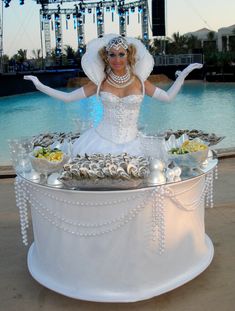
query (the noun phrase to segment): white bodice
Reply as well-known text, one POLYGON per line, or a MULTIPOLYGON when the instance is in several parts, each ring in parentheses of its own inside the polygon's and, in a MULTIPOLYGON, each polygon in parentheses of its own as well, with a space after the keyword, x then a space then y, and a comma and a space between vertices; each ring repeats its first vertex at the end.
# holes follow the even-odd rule
POLYGON ((99 135, 107 140, 111 141, 117 144, 121 144, 126 143, 136 138, 138 130, 137 126, 140 107, 141 103, 143 99, 143 95, 129 95, 121 98, 111 93, 102 91, 101 90, 100 95, 104 108, 104 112, 103 117, 100 123, 96 129, 99 135))

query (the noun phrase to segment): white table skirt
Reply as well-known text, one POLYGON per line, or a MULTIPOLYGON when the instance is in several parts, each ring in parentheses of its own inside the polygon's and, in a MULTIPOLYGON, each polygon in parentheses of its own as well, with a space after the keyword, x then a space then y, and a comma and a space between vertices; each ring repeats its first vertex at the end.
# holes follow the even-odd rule
POLYGON ((78 191, 57 189, 40 185, 24 180, 23 187, 27 193, 27 199, 30 201, 34 236, 34 242, 31 246, 28 255, 28 266, 31 274, 38 282, 55 291, 70 297, 93 301, 126 302, 136 301, 150 298, 175 288, 187 282, 202 272, 211 262, 213 255, 213 245, 205 233, 204 222, 204 199, 209 180, 205 174, 198 177, 185 181, 165 186, 123 191, 78 191))

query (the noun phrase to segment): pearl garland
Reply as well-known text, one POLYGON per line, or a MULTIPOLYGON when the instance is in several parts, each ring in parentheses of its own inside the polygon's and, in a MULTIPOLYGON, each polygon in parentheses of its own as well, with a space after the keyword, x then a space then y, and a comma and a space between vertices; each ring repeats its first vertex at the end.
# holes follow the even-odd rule
MULTIPOLYGON (((27 187, 34 191, 35 191, 39 193, 43 196, 47 196, 49 198, 61 203, 64 203, 66 208, 69 208, 73 206, 86 207, 92 207, 107 206, 111 206, 128 202, 132 201, 137 198, 141 198, 143 194, 141 193, 132 195, 126 198, 113 200, 112 201, 108 201, 96 202, 98 201, 92 202, 85 202, 68 200, 59 198, 54 195, 51 194, 46 191, 42 191, 40 188, 36 187, 29 183, 27 183, 27 187)), ((29 194, 29 190, 25 190, 28 192, 29 194)))
POLYGON ((22 241, 25 246, 29 245, 28 244, 27 230, 29 226, 28 214, 27 207, 27 198, 25 189, 25 185, 23 181, 20 177, 16 177, 15 182, 15 189, 16 205, 19 210, 20 221, 21 229, 22 241))
POLYGON ((213 194, 213 185, 214 171, 211 171, 206 177, 208 184, 208 190, 206 196, 206 207, 214 208, 212 207, 214 207, 213 194))
POLYGON ((70 221, 66 220, 65 218, 61 218, 57 217, 58 221, 57 220, 54 213, 50 212, 51 216, 54 218, 50 218, 45 212, 49 211, 49 209, 47 209, 41 206, 36 204, 31 200, 31 205, 43 218, 56 227, 68 233, 81 237, 92 237, 99 236, 116 231, 122 227, 126 224, 135 219, 140 212, 146 207, 145 202, 142 202, 144 203, 138 205, 128 213, 124 216, 122 216, 118 219, 112 220, 108 222, 101 224, 80 224, 76 223, 76 226, 79 227, 91 228, 95 231, 84 231, 86 232, 79 231, 75 229, 72 229, 68 226, 70 221), (106 225, 114 224, 112 223, 116 224, 110 228, 103 228, 106 225), (103 227, 99 230, 94 230, 101 226, 103 227), (64 222, 65 224, 62 223, 64 222))
POLYGON ((152 193, 152 199, 153 197, 152 204, 152 240, 154 243, 157 239, 158 241, 158 250, 160 255, 164 252, 165 248, 165 224, 164 205, 164 201, 165 186, 158 186, 160 187, 154 189, 152 193))
POLYGON ((80 223, 72 221, 60 216, 56 213, 55 213, 48 208, 44 207, 41 203, 30 195, 29 201, 31 205, 33 205, 39 212, 39 210, 45 215, 46 213, 51 216, 53 217, 60 222, 69 225, 76 227, 85 228, 97 228, 107 226, 109 226, 118 222, 121 222, 127 220, 125 219, 130 219, 130 215, 131 216, 144 207, 146 203, 145 198, 144 199, 142 203, 138 204, 136 208, 134 208, 120 216, 111 220, 100 223, 93 223, 95 224, 89 223, 80 223))
POLYGON ((168 197, 174 201, 177 207, 187 211, 194 211, 206 198, 206 207, 213 207, 213 177, 218 178, 217 165, 215 169, 206 174, 205 184, 200 194, 199 199, 187 204, 182 204, 176 197, 193 189, 193 187, 197 186, 200 180, 191 187, 175 194, 167 185, 155 187, 154 189, 151 188, 143 193, 136 195, 136 194, 123 199, 112 200, 104 202, 80 202, 62 199, 48 193, 17 176, 15 180, 15 185, 16 205, 19 210, 21 230, 23 244, 28 245, 27 230, 29 226, 27 202, 44 218, 53 225, 66 232, 82 237, 91 237, 98 236, 115 231, 122 227, 137 217, 140 212, 148 205, 148 198, 152 199, 152 242, 158 240, 159 255, 163 253, 165 248, 165 227, 164 204, 164 198, 168 197), (132 209, 118 217, 99 223, 78 223, 60 216, 44 206, 32 196, 31 190, 35 191, 51 199, 64 204, 64 207, 80 206, 78 207, 112 206, 118 204, 129 202, 135 200, 144 199, 132 209), (85 232, 81 232, 81 228, 86 231, 85 232), (72 230, 69 226, 75 227, 72 230), (88 231, 88 229, 92 229, 94 231, 88 231), (76 229, 80 227, 80 231, 76 229), (151 193, 149 198, 149 192, 151 193))

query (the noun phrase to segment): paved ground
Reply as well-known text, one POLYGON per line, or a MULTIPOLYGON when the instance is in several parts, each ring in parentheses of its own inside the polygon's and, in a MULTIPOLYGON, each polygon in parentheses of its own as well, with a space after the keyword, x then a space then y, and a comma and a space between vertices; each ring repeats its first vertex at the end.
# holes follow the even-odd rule
POLYGON ((99 303, 87 302, 68 298, 53 292, 45 288, 36 282, 30 275, 27 269, 26 262, 27 249, 21 244, 18 214, 15 206, 14 195, 13 179, 0 179, 0 311, 32 311, 41 310, 58 311, 62 310, 71 311, 75 310, 84 311, 120 311, 161 311, 231 311, 235 310, 235 201, 235 157, 221 160, 219 167, 219 180, 215 182, 215 205, 214 209, 206 209, 206 231, 213 241, 215 249, 215 256, 210 266, 199 276, 190 282, 168 293, 152 299, 136 303, 123 304, 99 303))

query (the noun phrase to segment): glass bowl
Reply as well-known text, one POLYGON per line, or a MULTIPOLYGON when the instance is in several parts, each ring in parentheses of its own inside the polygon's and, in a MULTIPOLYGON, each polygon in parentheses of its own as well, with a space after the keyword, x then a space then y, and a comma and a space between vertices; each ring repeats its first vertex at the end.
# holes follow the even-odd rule
POLYGON ((33 169, 39 173, 45 174, 49 174, 55 172, 57 172, 63 169, 64 164, 65 164, 69 161, 70 157, 66 154, 64 153, 62 157, 62 160, 58 161, 50 161, 45 158, 36 158, 32 152, 30 155, 31 166, 32 164, 33 169))
POLYGON ((189 167, 193 168, 200 167, 207 158, 208 156, 209 147, 207 149, 194 152, 190 152, 185 154, 170 154, 169 152, 169 160, 174 162, 177 166, 182 167, 186 166, 189 167))

